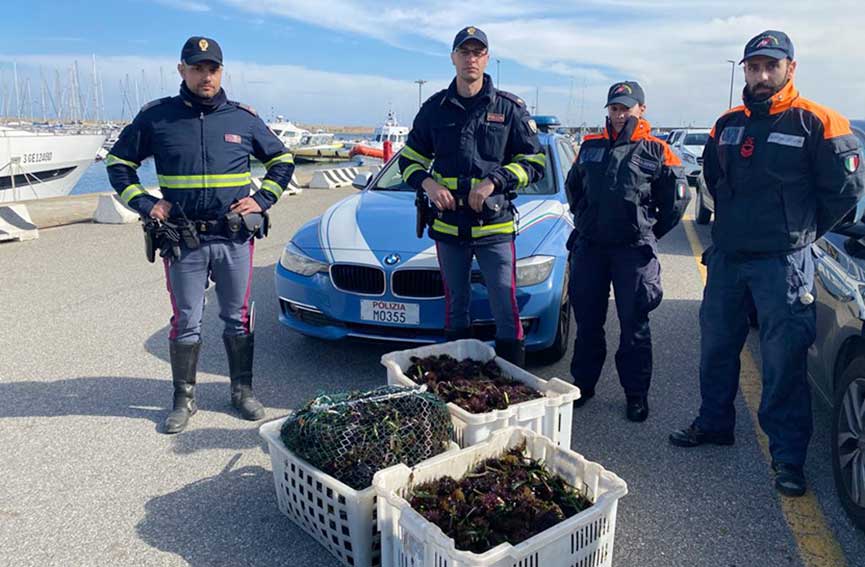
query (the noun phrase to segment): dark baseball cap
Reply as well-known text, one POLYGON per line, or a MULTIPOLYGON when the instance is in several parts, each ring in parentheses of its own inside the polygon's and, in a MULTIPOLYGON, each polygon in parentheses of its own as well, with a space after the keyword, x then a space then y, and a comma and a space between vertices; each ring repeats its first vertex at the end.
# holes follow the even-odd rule
POLYGON ((765 56, 777 59, 783 59, 788 58, 793 61, 794 55, 794 48, 791 40, 784 32, 773 30, 767 30, 751 39, 746 45, 744 49, 744 55, 739 64, 754 56, 765 56))
POLYGON ((631 81, 613 83, 608 92, 607 102, 605 107, 615 104, 622 104, 630 108, 638 104, 645 104, 645 98, 644 91, 637 82, 631 81))
POLYGON ((454 40, 452 49, 455 50, 461 45, 467 41, 473 39, 478 41, 488 48, 489 47, 486 34, 481 30, 473 26, 469 26, 459 31, 454 40))
POLYGON ((193 36, 186 41, 181 52, 181 60, 188 65, 196 64, 205 61, 214 62, 222 66, 223 62, 223 55, 219 45, 214 39, 198 36, 193 36))

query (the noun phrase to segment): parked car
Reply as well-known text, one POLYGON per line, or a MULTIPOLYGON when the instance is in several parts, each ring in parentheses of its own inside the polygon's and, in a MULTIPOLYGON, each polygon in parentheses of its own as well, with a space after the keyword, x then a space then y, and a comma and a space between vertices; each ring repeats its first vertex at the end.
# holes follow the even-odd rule
POLYGON ((697 179, 701 173, 702 167, 702 158, 703 150, 708 140, 710 131, 709 129, 689 129, 677 131, 680 132, 670 144, 671 150, 681 159, 688 181, 691 186, 696 186, 697 179))
MULTIPOLYGON (((832 460, 835 483, 841 503, 851 519, 859 528, 865 530, 865 223, 862 219, 865 208, 865 198, 842 223, 814 244, 817 321, 816 339, 808 354, 808 370, 809 378, 819 396, 831 406, 831 436, 832 460)), ((865 121, 851 121, 854 132, 865 147, 865 121)))
MULTIPOLYGON (((359 192, 340 201, 299 229, 287 244, 275 269, 275 284, 280 306, 279 321, 306 335, 335 340, 350 337, 388 341, 431 343, 444 341, 445 308, 444 293, 433 240, 415 236, 415 191, 402 180, 395 157, 375 176, 355 180, 359 192)), ((570 317, 566 242, 573 225, 563 184, 576 155, 570 141, 562 135, 543 131, 544 123, 538 117, 539 138, 547 158, 545 178, 521 190, 514 202, 519 212, 519 233, 515 241, 517 297, 526 338, 526 350, 539 352, 543 361, 560 360, 568 348, 570 317)), ((475 261, 472 274, 471 318, 474 336, 488 340, 494 337, 494 325, 482 276, 475 261)))
POLYGON ((673 129, 669 131, 666 141, 671 146, 684 134, 685 130, 683 129, 673 129))

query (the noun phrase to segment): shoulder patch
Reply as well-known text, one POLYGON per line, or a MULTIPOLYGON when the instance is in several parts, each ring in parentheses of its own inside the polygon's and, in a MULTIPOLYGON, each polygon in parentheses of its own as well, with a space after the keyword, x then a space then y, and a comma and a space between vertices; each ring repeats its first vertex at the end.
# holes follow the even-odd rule
POLYGON ((525 101, 516 95, 507 91, 497 90, 497 95, 510 101, 516 104, 521 107, 525 108, 526 106, 525 101))
POLYGON ((257 117, 257 113, 254 108, 245 104, 235 101, 229 101, 229 103, 257 117))
POLYGON ((147 103, 140 108, 139 112, 143 112, 149 109, 167 102, 170 101, 173 97, 169 96, 165 97, 151 101, 147 103))

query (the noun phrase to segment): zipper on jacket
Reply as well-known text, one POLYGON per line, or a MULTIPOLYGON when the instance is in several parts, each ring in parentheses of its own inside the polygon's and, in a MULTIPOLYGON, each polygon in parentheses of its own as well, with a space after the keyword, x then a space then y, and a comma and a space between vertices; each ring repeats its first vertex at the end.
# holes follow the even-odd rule
POLYGON ((206 186, 207 169, 206 160, 206 148, 205 139, 204 120, 205 116, 203 110, 200 113, 201 139, 202 163, 202 182, 203 188, 200 194, 201 196, 197 208, 201 209, 204 207, 205 195, 209 189, 206 186))

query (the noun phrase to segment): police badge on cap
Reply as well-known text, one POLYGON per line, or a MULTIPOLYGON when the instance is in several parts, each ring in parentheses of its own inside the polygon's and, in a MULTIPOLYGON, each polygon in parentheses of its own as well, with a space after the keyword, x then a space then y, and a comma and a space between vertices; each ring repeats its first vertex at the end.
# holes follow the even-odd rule
POLYGON ((219 65, 223 65, 223 55, 219 45, 214 39, 198 36, 193 36, 188 39, 182 48, 181 59, 185 64, 190 65, 200 63, 205 61, 217 63, 219 65))

